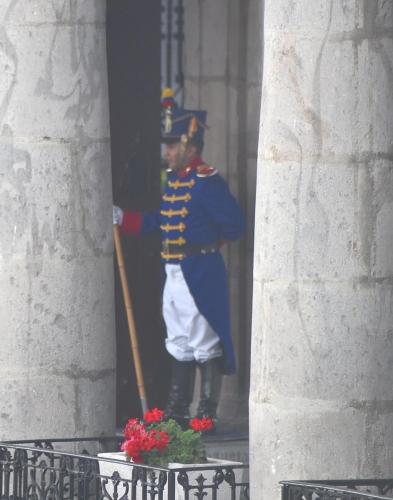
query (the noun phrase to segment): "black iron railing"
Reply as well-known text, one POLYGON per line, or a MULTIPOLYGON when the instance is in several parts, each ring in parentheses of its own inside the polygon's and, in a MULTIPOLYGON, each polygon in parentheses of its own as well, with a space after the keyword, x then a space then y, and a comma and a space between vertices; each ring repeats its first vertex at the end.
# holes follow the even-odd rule
POLYGON ((118 450, 118 440, 114 438, 85 438, 83 439, 51 439, 0 443, 0 500, 7 500, 148 500, 165 500, 194 499, 198 500, 221 499, 244 500, 249 499, 248 470, 247 465, 237 464, 208 464, 197 467, 192 465, 167 468, 142 465, 134 465, 124 461, 97 456, 103 452, 118 450))
POLYGON ((282 488, 282 500, 357 500, 378 500, 393 500, 393 479, 372 479, 370 480, 350 480, 308 481, 284 481, 280 483, 282 488))
POLYGON ((184 41, 184 9, 183 0, 161 0, 161 27, 162 31, 161 36, 161 60, 162 66, 161 71, 162 79, 162 86, 172 87, 180 103, 183 97, 182 93, 184 86, 183 55, 184 41))

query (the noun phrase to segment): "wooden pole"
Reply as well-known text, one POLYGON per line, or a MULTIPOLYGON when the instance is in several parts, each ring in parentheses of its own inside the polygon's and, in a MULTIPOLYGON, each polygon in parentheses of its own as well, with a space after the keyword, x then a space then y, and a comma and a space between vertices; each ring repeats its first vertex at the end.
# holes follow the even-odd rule
POLYGON ((139 350, 138 341, 135 324, 128 284, 124 262, 124 258, 118 224, 113 224, 113 234, 116 254, 121 282, 127 318, 129 334, 136 376, 139 395, 143 414, 148 410, 148 406, 147 402, 144 382, 139 350))

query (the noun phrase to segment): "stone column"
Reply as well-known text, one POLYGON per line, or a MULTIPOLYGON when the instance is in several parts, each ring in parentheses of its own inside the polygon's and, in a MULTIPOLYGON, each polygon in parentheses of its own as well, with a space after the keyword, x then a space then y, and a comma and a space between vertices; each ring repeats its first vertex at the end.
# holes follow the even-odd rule
POLYGON ((265 0, 265 44, 257 193, 254 286, 252 364, 250 403, 251 427, 251 498, 279 498, 278 481, 286 479, 304 479, 390 477, 393 473, 393 250, 393 183, 392 160, 393 114, 393 4, 382 0, 309 1, 265 0))
POLYGON ((0 439, 111 434, 114 430, 115 341, 113 307, 113 277, 111 223, 111 185, 105 32, 105 0, 99 0, 29 0, 2 0, 0 7, 0 173, 0 327, 1 337, 0 360, 0 439))

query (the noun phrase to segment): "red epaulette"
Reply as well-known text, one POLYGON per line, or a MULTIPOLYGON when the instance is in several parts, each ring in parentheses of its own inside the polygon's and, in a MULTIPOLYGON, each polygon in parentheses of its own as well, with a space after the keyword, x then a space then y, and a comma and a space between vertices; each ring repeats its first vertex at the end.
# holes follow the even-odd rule
POLYGON ((206 177, 210 177, 218 173, 217 169, 216 169, 213 167, 206 164, 202 164, 197 167, 197 177, 201 177, 202 178, 206 177))

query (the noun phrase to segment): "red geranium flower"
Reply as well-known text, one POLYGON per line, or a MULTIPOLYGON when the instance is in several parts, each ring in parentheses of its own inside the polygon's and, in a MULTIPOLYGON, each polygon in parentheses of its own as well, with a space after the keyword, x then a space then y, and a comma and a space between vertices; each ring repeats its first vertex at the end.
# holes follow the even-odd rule
POLYGON ((132 461, 135 463, 143 463, 143 461, 140 455, 139 454, 132 456, 132 461))
POLYGON ((157 408, 153 408, 152 410, 148 411, 145 412, 144 417, 145 422, 150 424, 154 422, 160 422, 162 419, 164 415, 164 411, 160 410, 157 408))
POLYGON ((128 456, 134 460, 137 455, 138 457, 141 450, 141 444, 139 440, 135 439, 130 439, 128 440, 127 440, 122 443, 121 450, 126 452, 128 456))
POLYGON ((129 419, 124 429, 124 441, 121 446, 121 450, 135 463, 142 463, 167 466, 170 462, 198 463, 206 461, 206 455, 201 436, 202 431, 211 429, 213 426, 213 422, 210 418, 192 419, 191 426, 194 432, 188 431, 184 431, 178 423, 172 419, 163 420, 164 412, 158 408, 154 408, 144 413, 144 421, 137 419, 129 419))
POLYGON ((146 432, 144 425, 140 423, 138 419, 129 419, 123 431, 124 436, 127 438, 131 438, 141 433, 146 432))
POLYGON ((168 445, 169 441, 169 436, 166 432, 162 431, 152 430, 151 433, 151 438, 154 444, 154 447, 159 450, 163 450, 168 445))
POLYGON ((204 417, 201 419, 195 418, 190 421, 190 426, 193 430, 201 432, 205 431, 210 430, 212 429, 214 424, 212 419, 208 417, 204 417))

